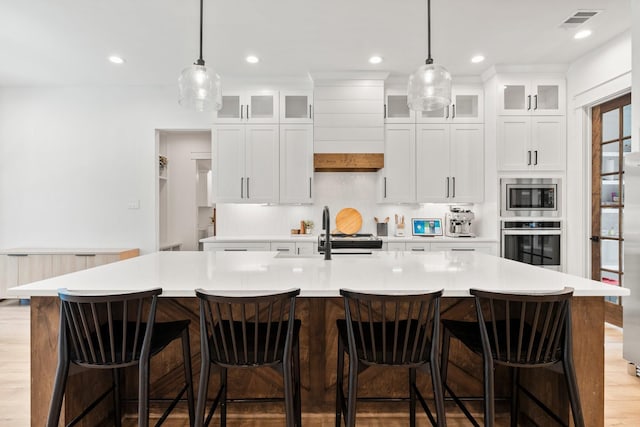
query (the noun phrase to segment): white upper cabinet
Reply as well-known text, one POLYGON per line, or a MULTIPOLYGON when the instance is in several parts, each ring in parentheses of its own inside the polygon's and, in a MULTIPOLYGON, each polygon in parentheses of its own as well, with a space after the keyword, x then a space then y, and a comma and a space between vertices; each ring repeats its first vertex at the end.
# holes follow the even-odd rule
POLYGON ((402 124, 411 123, 415 123, 415 112, 408 107, 407 100, 407 95, 406 91, 395 90, 387 90, 385 93, 384 113, 385 123, 397 123, 402 124))
POLYGON ((280 181, 280 203, 313 203, 313 126, 309 124, 280 124, 280 165, 279 169, 280 181))
POLYGON ((257 203, 274 203, 278 201, 279 183, 278 177, 279 157, 279 127, 275 125, 224 125, 214 127, 213 132, 212 153, 214 153, 214 198, 216 202, 257 203))
POLYGON ((482 202, 484 197, 484 126, 480 124, 423 124, 417 126, 416 149, 416 202, 470 203, 482 202))
POLYGON ((564 78, 543 78, 503 77, 498 85, 498 115, 565 115, 566 107, 566 88, 564 78))
POLYGON ((497 135, 498 169, 504 171, 526 171, 533 170, 548 171, 555 170, 560 171, 565 169, 566 125, 566 120, 564 116, 542 116, 538 117, 522 116, 504 116, 497 119, 497 135))
POLYGON ((416 198, 416 194, 415 190, 416 186, 415 134, 416 130, 415 124, 387 124, 385 127, 385 140, 384 167, 379 173, 381 188, 379 202, 386 203, 406 203, 415 202, 416 198))
POLYGON ((439 110, 419 112, 417 118, 418 123, 484 123, 484 92, 482 87, 457 85, 452 88, 452 95, 451 104, 439 110))
POLYGON ((270 124, 279 122, 279 96, 277 91, 257 91, 255 92, 235 92, 223 93, 222 98, 222 106, 220 110, 215 113, 215 123, 224 124, 252 123, 255 124, 270 124))
POLYGON ((280 91, 280 123, 313 123, 313 91, 280 91))

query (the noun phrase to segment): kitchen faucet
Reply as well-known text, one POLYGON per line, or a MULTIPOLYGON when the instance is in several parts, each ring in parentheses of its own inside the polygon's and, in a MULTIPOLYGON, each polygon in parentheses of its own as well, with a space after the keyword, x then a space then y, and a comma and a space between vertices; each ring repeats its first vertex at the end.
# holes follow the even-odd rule
POLYGON ((331 260, 331 244, 330 221, 330 217, 329 210, 328 206, 324 206, 323 213, 322 224, 323 230, 325 230, 324 255, 324 260, 331 260))

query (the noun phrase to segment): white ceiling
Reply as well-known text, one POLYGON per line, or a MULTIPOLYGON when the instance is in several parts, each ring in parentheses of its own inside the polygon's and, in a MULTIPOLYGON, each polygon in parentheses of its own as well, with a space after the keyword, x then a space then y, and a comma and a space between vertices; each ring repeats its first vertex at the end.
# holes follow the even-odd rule
MULTIPOLYGON (((51 85, 175 84, 179 72, 198 57, 198 0, 0 0, 0 86, 51 85), (117 67, 106 60, 113 53, 126 58, 126 64, 117 67)), ((426 56, 425 0, 205 0, 204 60, 224 78, 257 79, 306 78, 308 71, 386 70, 397 76, 406 75, 422 64, 426 56), (383 64, 371 65, 366 61, 373 53, 384 57, 383 64), (246 64, 244 57, 253 53, 262 59, 258 65, 246 64)), ((432 57, 455 75, 478 75, 495 64, 567 64, 629 28, 631 24, 629 0, 432 0, 432 57), (594 30, 591 37, 581 41, 572 40, 575 30, 564 30, 558 25, 578 9, 602 9, 602 13, 583 26, 594 30), (487 58, 483 64, 470 64, 470 57, 480 52, 487 58)))

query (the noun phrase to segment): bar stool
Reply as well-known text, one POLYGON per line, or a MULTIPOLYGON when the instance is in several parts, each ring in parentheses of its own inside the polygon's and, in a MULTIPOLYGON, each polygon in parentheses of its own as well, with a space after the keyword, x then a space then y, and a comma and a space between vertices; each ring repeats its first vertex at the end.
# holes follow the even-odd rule
POLYGON ((340 293, 344 300, 346 319, 337 319, 338 337, 338 354, 336 392, 336 427, 340 427, 343 412, 346 426, 352 427, 356 424, 356 401, 410 401, 410 427, 416 426, 416 398, 420 402, 432 425, 446 426, 443 395, 438 356, 440 317, 440 298, 443 290, 415 295, 387 295, 367 294, 341 289, 340 293), (358 374, 372 366, 397 366, 409 369, 409 398, 374 397, 357 398, 358 374), (416 370, 421 369, 425 370, 430 367, 437 419, 434 418, 416 384, 416 370), (345 397, 343 390, 344 360, 345 353, 349 355, 348 392, 345 397))
POLYGON ((112 371, 112 386, 67 425, 75 425, 112 391, 114 403, 114 425, 119 427, 121 423, 120 392, 120 370, 125 367, 139 366, 138 426, 149 426, 149 359, 157 354, 174 340, 180 337, 182 342, 185 384, 166 410, 156 425, 161 425, 186 391, 189 412, 190 426, 194 423, 194 402, 189 335, 189 320, 166 322, 155 322, 157 298, 162 292, 160 288, 136 293, 88 295, 61 289, 58 294, 61 301, 58 349, 58 365, 47 423, 48 427, 58 426, 70 363, 89 369, 108 369, 112 371), (148 309, 147 320, 143 323, 143 313, 148 309))
POLYGON ((202 289, 197 289, 196 294, 200 302, 201 370, 196 411, 196 427, 208 426, 219 405, 221 426, 226 426, 227 404, 235 402, 270 402, 285 400, 286 427, 301 426, 301 418, 299 340, 301 321, 295 318, 295 300, 301 289, 290 290, 280 293, 255 296, 230 296, 214 294, 202 289), (284 389, 284 398, 228 398, 227 372, 229 368, 255 368, 258 367, 271 367, 283 375, 284 389), (211 363, 220 368, 220 386, 205 420, 205 412, 211 363))
POLYGON ((562 425, 567 425, 534 395, 519 383, 519 369, 559 367, 561 364, 567 388, 575 427, 584 427, 584 423, 579 394, 573 363, 572 342, 571 309, 572 288, 565 288, 560 292, 528 294, 508 294, 471 289, 470 294, 474 295, 478 322, 468 322, 449 320, 443 320, 442 375, 444 386, 474 426, 479 426, 461 400, 446 384, 449 346, 451 337, 455 337, 473 352, 483 357, 484 385, 484 408, 485 426, 495 426, 494 365, 510 366, 512 372, 511 411, 511 426, 517 426, 518 419, 519 400, 518 396, 520 390, 557 422, 562 425))

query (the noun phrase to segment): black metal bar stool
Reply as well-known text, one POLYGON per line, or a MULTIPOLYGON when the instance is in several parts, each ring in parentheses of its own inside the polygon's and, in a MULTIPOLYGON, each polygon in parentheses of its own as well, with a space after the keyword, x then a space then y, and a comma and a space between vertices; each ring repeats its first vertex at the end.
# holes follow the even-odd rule
POLYGON ((120 372, 122 368, 138 365, 139 372, 138 415, 138 426, 149 426, 149 368, 150 358, 160 352, 175 339, 181 338, 183 351, 185 384, 166 410, 156 425, 161 425, 171 411, 186 392, 191 426, 194 419, 194 402, 189 335, 189 320, 155 323, 157 296, 162 293, 162 289, 153 289, 148 291, 123 294, 83 294, 63 289, 58 292, 61 302, 58 353, 58 364, 52 398, 47 423, 48 427, 58 426, 70 363, 91 369, 112 369, 113 385, 86 408, 66 426, 71 426, 77 423, 112 392, 114 401, 114 425, 119 427, 121 423, 120 392, 120 372), (143 313, 148 310, 147 320, 143 321, 143 313))
POLYGON ((494 365, 503 365, 512 368, 511 413, 511 426, 518 426, 519 390, 543 409, 545 413, 561 425, 566 425, 563 420, 520 384, 519 379, 519 369, 548 368, 561 365, 567 387, 575 427, 584 427, 584 423, 573 362, 571 315, 571 300, 574 289, 566 288, 560 292, 528 294, 508 294, 471 289, 470 294, 475 296, 476 310, 478 322, 468 322, 449 320, 443 320, 443 341, 442 352, 443 380, 445 388, 475 427, 479 425, 459 398, 446 384, 449 346, 451 337, 455 337, 473 352, 483 357, 484 387, 484 412, 485 426, 495 426, 494 365))
POLYGON ((410 401, 410 426, 414 427, 416 423, 416 399, 419 401, 432 424, 442 426, 446 426, 443 395, 438 356, 440 317, 440 298, 443 290, 415 295, 387 295, 367 294, 341 289, 340 293, 344 298, 346 320, 337 319, 338 337, 338 353, 336 395, 336 427, 341 425, 343 412, 346 426, 352 427, 356 424, 356 401, 410 401), (357 398, 358 374, 371 366, 401 366, 409 369, 409 398, 374 397, 357 398), (437 420, 433 416, 416 385, 416 370, 425 369, 430 366, 437 420), (344 360, 345 352, 349 357, 348 392, 345 397, 343 390, 344 360))
POLYGON ((226 427, 227 404, 235 402, 270 402, 285 400, 286 427, 301 426, 301 418, 299 340, 300 320, 295 319, 295 300, 300 291, 296 289, 280 293, 255 296, 230 296, 214 294, 198 288, 196 294, 200 301, 201 358, 202 362, 196 412, 196 426, 208 426, 218 406, 220 410, 221 425, 226 427), (284 389, 284 398, 227 398, 227 372, 229 368, 255 368, 257 367, 271 367, 283 375, 284 389), (205 420, 205 413, 211 363, 220 368, 220 387, 205 420))

